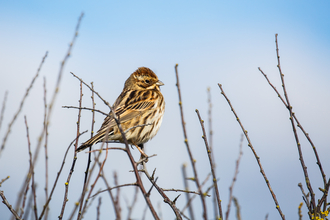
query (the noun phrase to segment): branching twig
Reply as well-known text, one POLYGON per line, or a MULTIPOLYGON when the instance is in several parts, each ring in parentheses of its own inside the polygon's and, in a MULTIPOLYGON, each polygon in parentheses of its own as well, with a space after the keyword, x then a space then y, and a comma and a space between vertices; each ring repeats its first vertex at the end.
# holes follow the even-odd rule
MULTIPOLYGON (((77 137, 69 144, 69 145, 64 155, 64 156, 61 167, 60 168, 58 172, 57 171, 57 175, 54 183, 50 194, 48 199, 43 207, 42 213, 40 214, 39 219, 40 220, 41 220, 45 212, 45 211, 47 208, 52 197, 53 193, 55 189, 60 175, 63 169, 65 163, 66 157, 69 151, 69 150, 74 142, 76 141, 77 137)), ((83 132, 78 135, 80 136, 85 133, 87 132, 87 130, 83 132)))
POLYGON ((175 67, 176 78, 177 82, 176 84, 178 92, 179 99, 179 103, 181 116, 182 128, 183 128, 184 142, 185 142, 188 153, 191 163, 193 170, 195 181, 197 188, 200 189, 200 196, 203 208, 203 216, 204 220, 207 220, 207 209, 206 204, 200 184, 198 176, 196 167, 195 165, 196 161, 193 157, 190 148, 187 135, 185 124, 186 124, 184 118, 182 103, 181 92, 180 88, 178 72, 177 67, 178 69, 178 64, 176 64, 175 67))
POLYGON ((240 120, 238 116, 232 106, 230 101, 225 94, 222 88, 222 86, 223 85, 219 84, 218 85, 221 91, 221 93, 224 97, 228 103, 240 126, 248 142, 248 145, 252 151, 256 159, 260 169, 260 171, 268 187, 271 194, 276 205, 276 207, 283 220, 285 220, 285 217, 281 210, 275 194, 272 189, 269 181, 262 166, 260 161, 260 157, 257 154, 249 138, 247 130, 244 129, 243 125, 240 120))
MULTIPOLYGON (((74 169, 77 158, 77 154, 76 149, 78 148, 78 144, 80 131, 80 124, 81 114, 81 110, 80 108, 78 112, 77 129, 77 135, 74 152, 72 165, 66 182, 65 183, 65 190, 64 199, 62 207, 61 212, 58 218, 62 220, 66 204, 68 200, 67 198, 68 194, 69 183, 73 172, 74 172, 74 169)), ((82 84, 80 81, 80 94, 79 103, 79 107, 81 107, 82 103, 82 99, 83 95, 82 90, 82 84)), ((82 197, 84 196, 84 190, 83 188, 82 197)), ((79 220, 79 216, 78 214, 78 218, 79 220)), ((80 211, 79 213, 81 213, 80 211)))
MULTIPOLYGON (((193 195, 188 201, 187 203, 181 211, 182 214, 188 207, 189 207, 191 203, 195 198, 197 195, 193 195)), ((211 175, 211 173, 209 173, 206 177, 204 181, 201 183, 201 187, 202 187, 206 184, 208 180, 211 175)), ((205 193, 207 194, 209 192, 207 191, 211 189, 210 187, 205 193)), ((201 190, 199 189, 198 189, 199 191, 201 190)), ((188 177, 187 179, 189 179, 188 177)))
MULTIPOLYGON (((278 65, 277 65, 280 75, 282 83, 282 86, 287 105, 290 115, 290 120, 292 127, 297 146, 299 155, 299 159, 304 172, 305 180, 308 189, 311 195, 311 203, 312 207, 309 207, 309 210, 313 212, 316 206, 315 201, 315 195, 312 188, 305 163, 303 158, 303 154, 301 148, 301 147, 298 136, 293 118, 294 113, 293 113, 288 96, 285 85, 284 80, 284 75, 282 72, 280 64, 280 60, 278 44, 277 38, 278 34, 276 34, 275 37, 276 49, 277 59, 278 65)), ((317 213, 320 210, 316 210, 317 213)))
MULTIPOLYGON (((325 189, 327 184, 327 183, 325 174, 319 158, 317 150, 309 135, 304 129, 294 113, 294 111, 292 115, 295 120, 297 124, 297 127, 299 127, 311 145, 315 155, 317 162, 316 162, 319 167, 323 180, 324 186, 325 189)), ((275 86, 271 83, 266 74, 262 71, 260 67, 259 66, 259 70, 263 75, 266 79, 269 84, 273 89, 281 100, 284 105, 289 109, 289 108, 286 102, 279 93, 275 86)), ((307 205, 307 202, 306 204, 309 209, 311 205, 307 205)))
POLYGON ((2 199, 2 201, 8 208, 12 213, 16 219, 17 220, 22 220, 22 219, 12 207, 7 200, 5 196, 3 191, 0 190, 0 195, 2 199))
POLYGON ((9 123, 8 128, 3 140, 0 151, 0 155, 1 157, 1 152, 4 150, 7 139, 11 131, 12 126, 20 113, 23 107, 25 101, 29 93, 29 92, 33 86, 36 79, 39 75, 41 68, 42 67, 45 60, 48 54, 48 52, 46 52, 40 64, 36 74, 32 80, 28 88, 27 89, 23 98, 21 101, 19 108, 15 114, 11 122, 9 123))
MULTIPOLYGON (((46 124, 49 124, 54 104, 58 93, 64 67, 69 57, 70 57, 73 46, 77 38, 80 25, 83 16, 83 12, 79 18, 75 31, 75 33, 72 40, 70 44, 67 52, 61 64, 59 72, 57 81, 55 86, 55 90, 53 94, 49 105, 48 106, 48 113, 47 117, 46 124)), ((36 147, 33 160, 33 166, 36 163, 41 145, 43 139, 45 134, 45 128, 43 128, 41 133, 38 139, 37 147, 36 147)), ((27 176, 20 191, 19 196, 16 203, 16 211, 18 208, 22 197, 27 184, 28 184, 29 180, 28 174, 27 176)))
POLYGON ((175 200, 171 201, 168 197, 164 192, 156 183, 157 177, 156 180, 154 179, 155 169, 152 176, 151 177, 145 169, 143 170, 145 174, 149 180, 156 189, 158 192, 163 198, 165 203, 167 203, 171 208, 175 214, 177 220, 181 220, 182 219, 180 213, 180 212, 176 206, 175 205, 175 200))

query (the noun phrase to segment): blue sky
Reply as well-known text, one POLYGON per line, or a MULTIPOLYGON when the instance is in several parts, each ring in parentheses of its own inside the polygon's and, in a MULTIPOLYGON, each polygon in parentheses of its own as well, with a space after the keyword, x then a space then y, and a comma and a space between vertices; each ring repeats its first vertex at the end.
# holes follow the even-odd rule
MULTIPOLYGON (((0 158, 0 167, 9 167, 0 171, 0 179, 11 176, 1 187, 9 201, 14 204, 17 193, 28 166, 28 156, 23 115, 28 117, 32 147, 36 145, 37 139, 42 127, 43 113, 43 76, 47 81, 48 101, 53 91, 60 64, 72 38, 77 20, 81 12, 85 13, 76 43, 64 71, 59 94, 51 121, 49 142, 51 183, 53 181, 67 146, 75 136, 77 115, 75 110, 61 109, 62 105, 78 105, 79 83, 70 75, 71 71, 83 78, 86 82, 94 82, 96 88, 111 104, 121 92, 125 79, 140 66, 146 66, 152 69, 165 84, 162 89, 166 102, 166 112, 161 129, 156 137, 147 144, 147 154, 158 154, 157 159, 150 159, 147 166, 151 170, 156 167, 159 178, 158 184, 165 188, 183 188, 181 169, 182 163, 188 163, 188 174, 193 175, 183 141, 175 82, 174 65, 178 63, 188 135, 201 179, 205 178, 209 169, 208 162, 195 109, 199 109, 203 119, 207 120, 207 87, 211 88, 213 111, 214 148, 217 165, 217 173, 224 212, 228 201, 228 191, 234 171, 241 131, 229 107, 220 93, 217 83, 221 83, 249 134, 287 219, 297 218, 297 208, 302 199, 297 184, 304 180, 287 111, 257 69, 260 66, 277 88, 281 88, 275 53, 275 33, 278 33, 282 69, 294 111, 316 145, 325 170, 329 174, 329 149, 330 97, 329 85, 330 53, 330 4, 326 1, 204 1, 120 1, 104 2, 58 1, 54 2, 38 1, 19 2, 15 1, 1 1, 0 6, 0 73, 2 77, 0 84, 0 104, 5 92, 9 91, 3 123, 0 132, 1 140, 45 52, 49 53, 41 72, 13 128, 7 144, 0 158)), ((275 206, 263 180, 251 151, 244 141, 240 172, 233 193, 239 200, 243 219, 263 219, 268 212, 270 219, 280 219, 275 206)), ((105 170, 108 178, 113 184, 112 173, 116 169, 121 184, 134 181, 127 158, 121 152, 111 152, 105 170)), ((65 215, 69 215, 81 190, 86 160, 86 155, 80 153, 70 189, 69 201, 65 215)), ((306 162, 315 192, 321 183, 321 178, 311 148, 299 133, 305 156, 306 162)), ((58 217, 63 199, 63 185, 72 162, 68 158, 61 180, 51 204, 51 216, 58 217)), ((40 207, 43 202, 44 168, 42 156, 36 168, 39 189, 38 200, 40 207)), ((103 195, 102 216, 114 216, 107 195, 103 195)), ((90 112, 84 112, 82 116, 82 130, 90 129, 90 112)), ((141 194, 139 205, 133 214, 140 219, 144 205, 141 194)), ((165 203, 161 207, 164 219, 174 217, 165 203)), ((90 106, 90 92, 84 88, 84 106, 90 106)), ((127 189, 126 196, 123 189, 122 207, 127 207, 124 198, 130 199, 131 189, 127 189)), ((198 198, 194 204, 197 216, 202 213, 198 198)), ((157 204, 163 201, 154 191, 153 202, 157 204)), ((183 194, 177 202, 179 208, 184 206, 185 202, 183 194)), ((3 204, 0 210, 6 217, 11 215, 3 204)), ((108 111, 101 101, 97 101, 97 108, 108 111)), ((103 122, 103 116, 99 115, 96 121, 97 128, 103 122)), ((210 198, 208 216, 212 217, 213 212, 210 198)), ((90 209, 89 216, 95 217, 95 206, 90 209)), ((178 193, 169 193, 170 198, 175 198, 178 193)), ((233 209, 229 219, 235 219, 233 209)), ((80 141, 87 140, 87 134, 80 141)), ((105 188, 100 182, 99 188, 105 188)))

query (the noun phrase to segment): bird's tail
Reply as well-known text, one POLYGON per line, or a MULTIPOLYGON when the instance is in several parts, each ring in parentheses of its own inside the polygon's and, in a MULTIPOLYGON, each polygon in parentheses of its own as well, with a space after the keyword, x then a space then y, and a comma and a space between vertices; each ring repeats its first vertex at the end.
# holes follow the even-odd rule
POLYGON ((76 152, 79 152, 89 147, 90 147, 99 142, 102 141, 103 137, 104 137, 104 133, 99 133, 93 137, 82 144, 81 145, 81 146, 76 149, 76 152))

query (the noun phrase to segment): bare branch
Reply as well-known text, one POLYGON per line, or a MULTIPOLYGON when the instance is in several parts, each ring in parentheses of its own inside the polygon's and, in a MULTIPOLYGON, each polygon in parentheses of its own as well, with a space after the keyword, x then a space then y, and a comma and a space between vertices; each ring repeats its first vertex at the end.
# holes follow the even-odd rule
POLYGON ((203 134, 202 138, 203 138, 208 156, 211 169, 211 171, 213 178, 213 182, 214 188, 216 192, 216 196, 217 200, 218 208, 220 214, 220 218, 223 219, 221 203, 220 194, 218 188, 216 174, 215 174, 213 158, 211 152, 211 150, 208 144, 207 138, 204 126, 204 121, 202 120, 198 110, 196 108, 196 112, 201 125, 202 130, 203 134))
MULTIPOLYGON (((282 83, 282 86, 287 105, 290 115, 290 120, 292 127, 297 146, 299 155, 299 159, 304 172, 305 180, 308 189, 311 195, 311 203, 312 207, 309 207, 310 210, 314 210, 316 206, 315 201, 315 195, 312 188, 305 163, 304 161, 302 152, 301 147, 293 118, 293 114, 292 107, 289 100, 284 80, 284 75, 282 72, 280 64, 280 60, 278 44, 277 38, 278 34, 276 34, 275 37, 276 49, 277 59, 278 65, 277 65, 280 75, 282 83)), ((318 212, 318 210, 315 211, 318 212)))
POLYGON ((269 181, 262 166, 260 161, 260 157, 257 154, 249 138, 247 130, 244 129, 243 125, 240 120, 233 107, 232 106, 230 101, 224 92, 221 84, 218 84, 219 87, 221 91, 221 93, 224 97, 229 105, 239 124, 248 142, 248 145, 252 151, 256 159, 260 169, 260 171, 266 183, 276 205, 276 208, 281 216, 282 219, 285 220, 285 217, 281 210, 275 194, 272 189, 269 181))
MULTIPOLYGON (((4 150, 6 142, 11 131, 12 126, 20 113, 23 107, 25 101, 30 91, 33 86, 36 79, 39 75, 41 68, 42 67, 45 60, 48 54, 48 52, 46 52, 42 59, 42 60, 36 73, 36 74, 32 80, 28 88, 27 89, 23 98, 21 101, 19 108, 15 114, 11 122, 9 123, 8 128, 3 140, 0 151, 0 155, 1 157, 1 152, 4 150)), ((3 110, 4 108, 4 103, 3 105, 3 110)), ((6 94, 5 98, 7 96, 6 94)))
POLYGON ((182 129, 183 127, 184 142, 185 142, 188 153, 191 163, 193 170, 195 181, 196 185, 200 192, 200 196, 203 208, 203 216, 204 220, 207 220, 207 209, 206 204, 200 184, 198 176, 197 171, 195 164, 196 160, 193 157, 189 144, 187 134, 185 125, 186 125, 184 118, 182 103, 181 93, 179 79, 178 72, 177 67, 178 69, 178 64, 176 64, 175 67, 176 78, 177 82, 176 84, 178 92, 179 100, 180 111, 181 117, 182 129))
POLYGON ((27 139, 28 144, 29 160, 30 166, 29 170, 31 171, 30 174, 32 178, 31 186, 34 200, 34 208, 35 218, 36 220, 38 219, 37 204, 36 197, 36 193, 34 177, 34 167, 32 161, 31 145, 30 143, 29 130, 27 121, 26 116, 24 116, 25 124, 26 125, 27 139))
POLYGON ((1 131, 1 127, 3 119, 4 112, 7 98, 8 94, 8 91, 6 91, 4 97, 4 99, 2 105, 0 116, 0 129, 1 131))
MULTIPOLYGON (((64 166, 67 154, 68 154, 69 150, 70 149, 72 145, 75 141, 77 137, 69 144, 69 145, 64 155, 64 156, 61 167, 60 168, 58 172, 57 171, 57 175, 54 183, 50 194, 48 199, 43 207, 43 209, 41 215, 39 216, 39 220, 41 220, 47 208, 52 197, 53 193, 55 189, 59 178, 64 166)), ((87 132, 87 130, 83 132, 78 135, 80 136, 85 133, 87 132)))
POLYGON ((4 193, 5 192, 0 190, 0 195, 2 199, 2 201, 8 208, 12 213, 16 219, 17 220, 21 220, 23 219, 19 217, 17 213, 12 207, 7 200, 4 194, 4 193))
POLYGON ((232 194, 234 185, 236 181, 239 169, 239 166, 242 154, 243 154, 242 149, 244 135, 242 133, 239 149, 239 155, 237 160, 236 161, 236 166, 234 175, 231 186, 229 188, 229 201, 227 207, 226 216, 226 220, 227 220, 229 216, 230 210, 232 199, 232 194))

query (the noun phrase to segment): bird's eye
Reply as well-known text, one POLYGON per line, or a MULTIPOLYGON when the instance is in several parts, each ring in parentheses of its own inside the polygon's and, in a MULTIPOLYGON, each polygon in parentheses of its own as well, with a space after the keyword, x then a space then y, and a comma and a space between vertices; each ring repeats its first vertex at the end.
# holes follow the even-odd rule
POLYGON ((145 83, 148 84, 151 82, 149 80, 145 80, 145 83))

